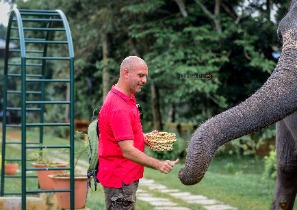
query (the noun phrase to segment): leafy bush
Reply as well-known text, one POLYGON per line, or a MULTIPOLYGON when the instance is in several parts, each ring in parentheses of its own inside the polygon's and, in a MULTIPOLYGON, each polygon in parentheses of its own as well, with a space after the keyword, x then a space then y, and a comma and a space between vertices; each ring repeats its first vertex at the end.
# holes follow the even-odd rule
POLYGON ((220 154, 231 154, 229 155, 235 154, 240 156, 241 154, 246 155, 256 155, 257 150, 267 141, 273 140, 275 137, 275 126, 268 126, 268 127, 258 132, 243 136, 227 143, 218 149, 217 153, 220 154))
POLYGON ((277 151, 273 150, 271 152, 270 150, 269 156, 265 156, 264 158, 265 166, 263 174, 263 179, 276 179, 277 174, 276 161, 276 152, 277 151))
POLYGON ((235 169, 234 164, 235 163, 229 162, 228 163, 224 165, 224 170, 225 168, 226 173, 230 174, 234 174, 235 173, 235 169))

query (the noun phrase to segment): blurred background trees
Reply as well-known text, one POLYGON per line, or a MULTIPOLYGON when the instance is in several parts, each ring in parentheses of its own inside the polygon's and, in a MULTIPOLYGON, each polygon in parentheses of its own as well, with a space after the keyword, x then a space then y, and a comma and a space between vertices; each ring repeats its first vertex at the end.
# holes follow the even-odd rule
POLYGON ((252 94, 264 83, 275 67, 282 46, 277 39, 277 24, 286 13, 289 6, 289 0, 280 2, 273 0, 217 0, 213 1, 201 0, 108 0, 75 0, 67 1, 57 0, 53 1, 41 0, 17 0, 9 2, 15 3, 20 9, 61 9, 65 14, 70 24, 75 50, 75 119, 90 119, 93 109, 100 107, 106 94, 112 85, 116 83, 119 75, 119 66, 124 57, 131 55, 138 55, 146 61, 149 67, 149 76, 148 83, 136 97, 143 108, 145 127, 161 130, 166 123, 189 123, 198 125, 207 119, 239 103, 252 94))

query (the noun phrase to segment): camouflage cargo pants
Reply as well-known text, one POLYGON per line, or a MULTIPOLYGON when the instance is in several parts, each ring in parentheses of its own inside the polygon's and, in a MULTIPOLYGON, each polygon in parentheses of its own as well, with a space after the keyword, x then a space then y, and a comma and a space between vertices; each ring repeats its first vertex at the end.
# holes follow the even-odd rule
POLYGON ((139 181, 138 180, 128 185, 122 184, 122 188, 112 188, 104 187, 106 210, 135 210, 136 194, 136 193, 138 186, 139 181))

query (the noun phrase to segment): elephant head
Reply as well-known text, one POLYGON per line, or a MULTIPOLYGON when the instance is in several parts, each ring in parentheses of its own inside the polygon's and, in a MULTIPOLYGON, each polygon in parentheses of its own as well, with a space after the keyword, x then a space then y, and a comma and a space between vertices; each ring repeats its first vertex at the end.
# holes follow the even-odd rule
POLYGON ((261 129, 280 120, 293 113, 297 110, 297 0, 293 0, 291 4, 289 11, 279 24, 278 29, 278 34, 283 44, 282 52, 276 67, 270 76, 260 89, 259 89, 250 97, 236 106, 215 116, 199 126, 193 135, 187 149, 187 153, 185 165, 179 172, 179 177, 182 183, 186 185, 192 185, 197 183, 203 178, 216 151, 220 146, 231 140, 261 129))

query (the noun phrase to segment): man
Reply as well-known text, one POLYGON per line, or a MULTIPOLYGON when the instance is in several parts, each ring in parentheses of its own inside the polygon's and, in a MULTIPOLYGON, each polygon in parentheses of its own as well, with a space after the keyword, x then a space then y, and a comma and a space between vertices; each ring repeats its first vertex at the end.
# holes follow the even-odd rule
POLYGON ((99 154, 99 172, 97 177, 104 188, 105 195, 106 209, 111 210, 126 210, 135 209, 136 193, 138 186, 139 179, 143 177, 144 166, 152 168, 166 174, 172 170, 174 165, 178 163, 178 159, 175 161, 161 161, 148 156, 144 152, 144 145, 146 142, 142 129, 140 118, 140 114, 137 108, 134 93, 138 93, 147 81, 148 72, 148 68, 144 60, 136 56, 129 56, 123 60, 120 69, 120 77, 117 84, 113 86, 107 95, 98 117, 100 133, 99 154))

